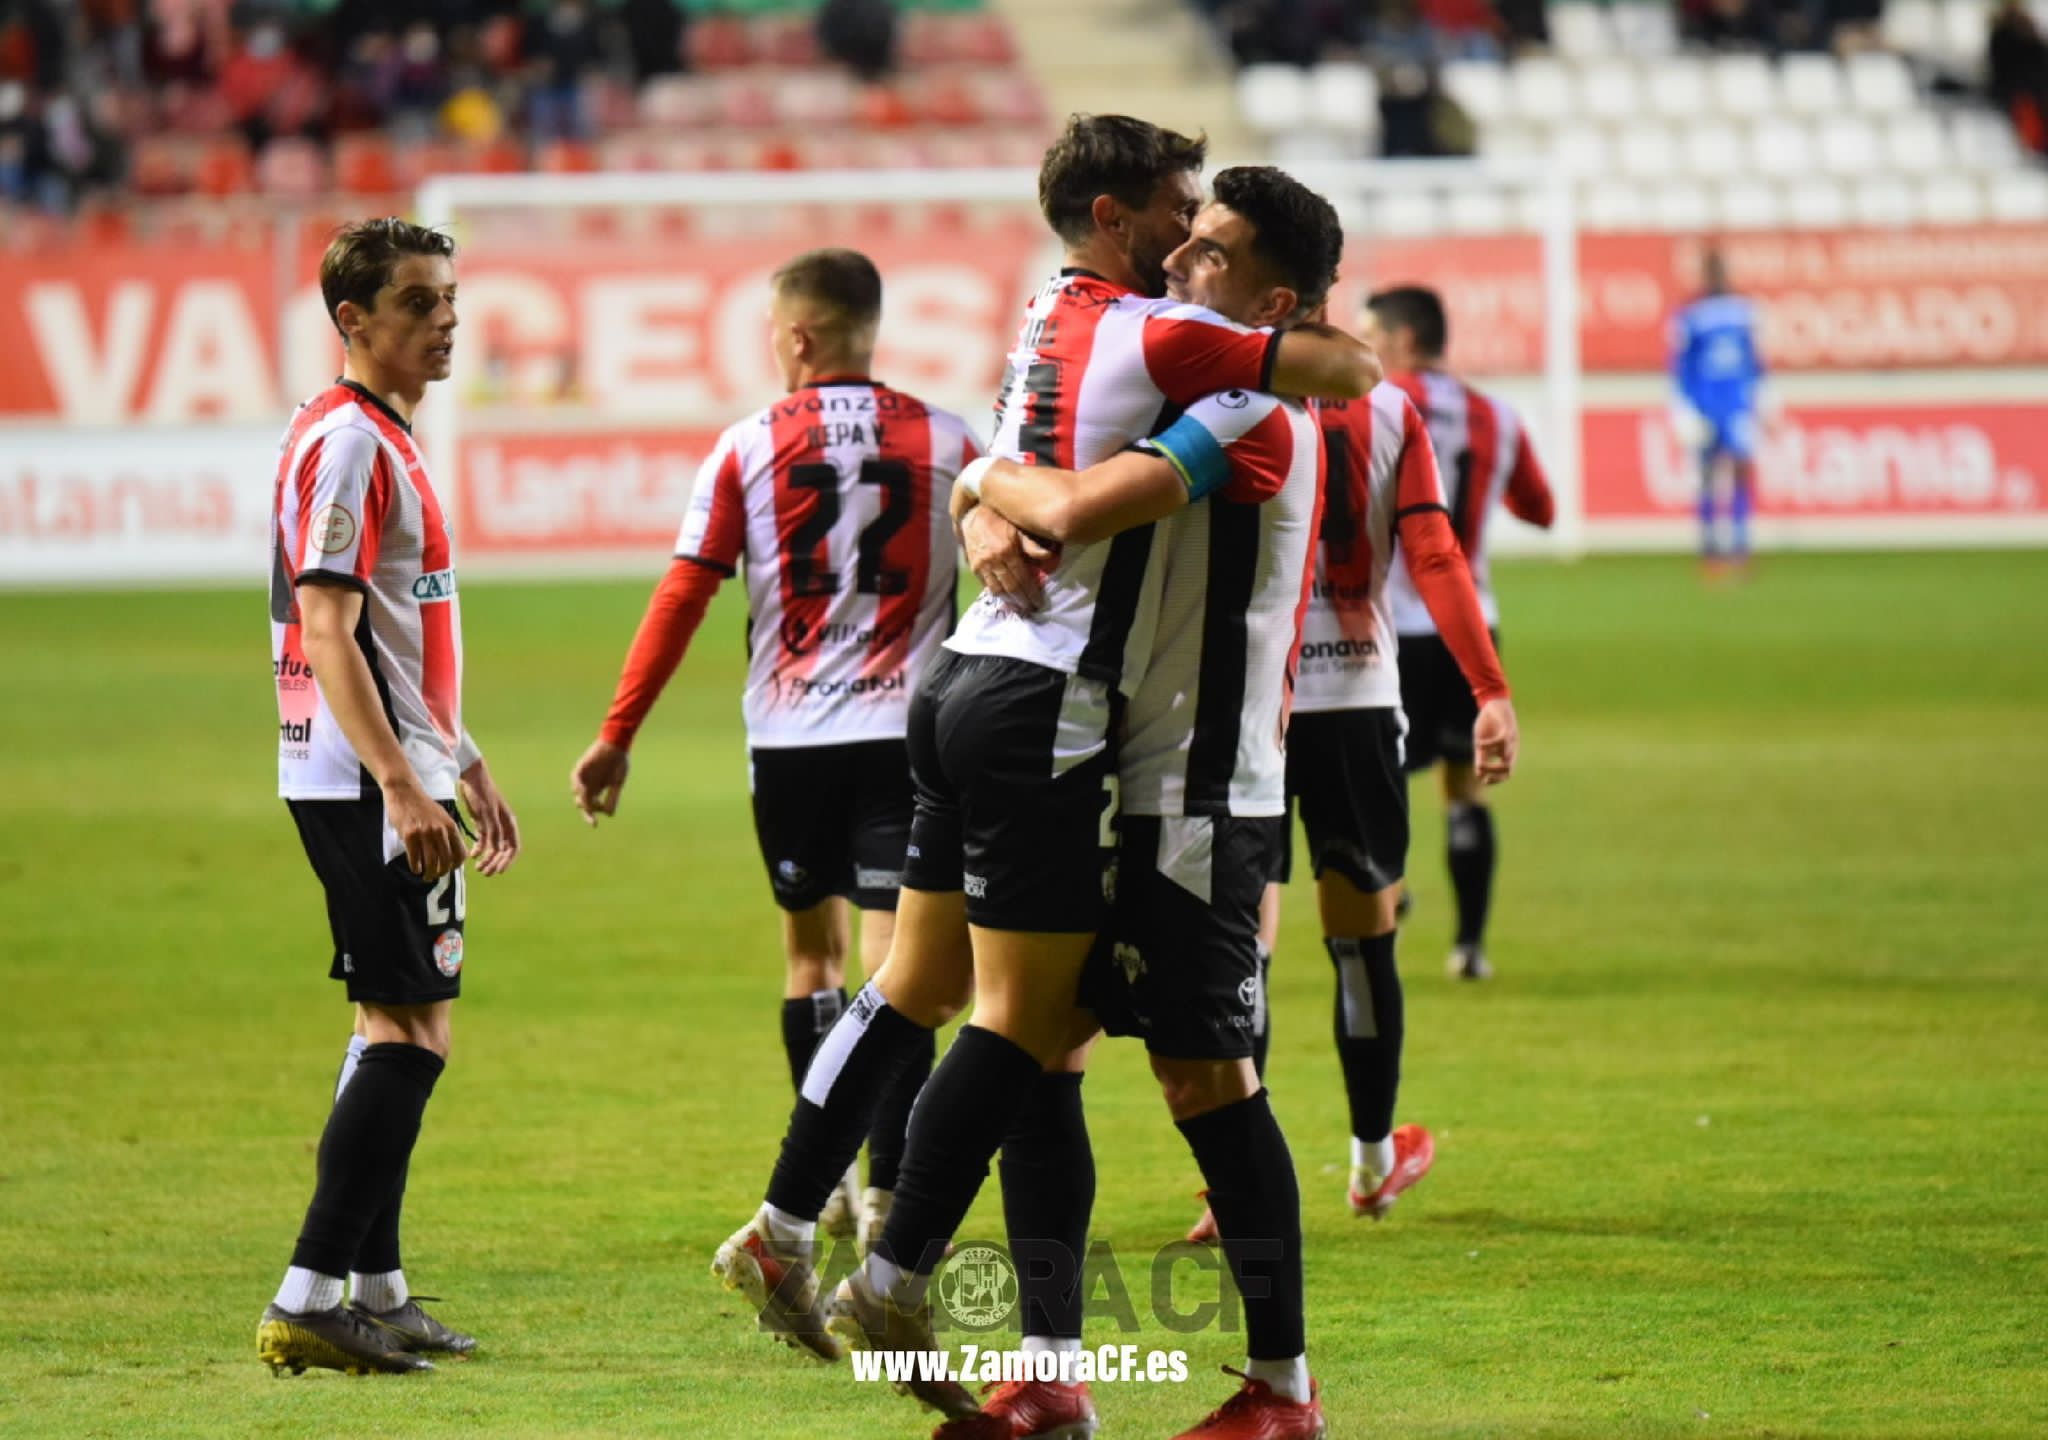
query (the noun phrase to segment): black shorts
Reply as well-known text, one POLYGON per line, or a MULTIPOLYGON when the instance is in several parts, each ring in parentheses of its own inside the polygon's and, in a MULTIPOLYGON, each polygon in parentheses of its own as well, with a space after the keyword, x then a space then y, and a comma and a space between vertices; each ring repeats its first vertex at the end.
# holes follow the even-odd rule
MULTIPOLYGON (((1469 685, 1440 635, 1425 632, 1398 636, 1398 657, 1403 709, 1408 719, 1407 768, 1412 771, 1427 769, 1440 761, 1470 765, 1474 758, 1472 735, 1478 707, 1469 685)), ((1498 631, 1490 631, 1498 648, 1498 631)))
POLYGON ((1110 1034, 1143 1036, 1149 1053, 1172 1059, 1221 1060, 1249 1057, 1260 998, 1257 957, 1260 902, 1273 865, 1272 854, 1288 840, 1285 818, 1171 818, 1124 816, 1120 822, 1114 914, 1084 967, 1081 998, 1110 1034))
POLYGON ((939 893, 964 891, 968 921, 983 928, 1036 933, 1092 933, 1100 930, 1106 914, 1105 883, 1114 831, 1116 699, 1107 686, 1012 657, 945 653, 930 669, 910 703, 908 745, 915 806, 903 883, 910 888, 939 893))
POLYGON ((807 910, 834 896, 846 897, 863 910, 894 910, 910 828, 911 794, 906 746, 900 740, 882 740, 810 747, 757 748, 750 751, 750 784, 757 839, 777 904, 788 912, 807 910))
MULTIPOLYGON (((460 869, 431 882, 414 875, 394 833, 387 832, 382 797, 354 799, 287 801, 310 862, 323 887, 334 948, 329 978, 344 981, 349 1001, 391 1005, 416 1005, 457 998, 464 961, 465 871, 460 869)), ((461 820, 453 802, 442 802, 444 808, 461 820)))
MULTIPOLYGON (((1402 719, 1400 711, 1390 707, 1294 714, 1287 736, 1287 789, 1291 811, 1298 805, 1314 876, 1333 868, 1365 894, 1381 890, 1403 878, 1410 837, 1406 775, 1402 767, 1402 719)), ((1273 879, 1285 884, 1291 873, 1291 845, 1280 844, 1273 879)))

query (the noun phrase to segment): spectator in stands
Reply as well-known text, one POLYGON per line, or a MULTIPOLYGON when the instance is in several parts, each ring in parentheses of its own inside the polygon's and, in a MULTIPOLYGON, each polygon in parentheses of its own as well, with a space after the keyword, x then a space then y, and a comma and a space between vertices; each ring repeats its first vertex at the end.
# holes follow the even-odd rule
POLYGON ((1372 29, 1367 53, 1379 80, 1383 154, 1388 157, 1425 157, 1457 153, 1466 148, 1452 143, 1444 123, 1449 106, 1437 83, 1436 63, 1442 49, 1441 37, 1424 19, 1417 0, 1387 0, 1380 17, 1372 29))
POLYGON ((27 85, 18 79, 0 80, 0 200, 16 203, 28 202, 35 193, 35 181, 41 166, 40 131, 29 111, 27 85))
POLYGON ((529 96, 528 119, 536 141, 588 138, 591 126, 583 98, 583 79, 600 63, 602 51, 597 27, 585 0, 555 0, 544 16, 526 27, 526 54, 532 68, 532 88, 529 96))
POLYGON ((850 68, 862 80, 872 82, 880 79, 894 69, 899 19, 894 0, 823 0, 815 21, 818 43, 825 54, 850 68))
POLYGON ((1775 45, 1778 31, 1776 7, 1764 0, 1685 0, 1682 30, 1688 38, 1715 48, 1734 49, 1772 49, 1775 45))
POLYGON ((2010 118, 2021 142, 2037 152, 2048 153, 2048 46, 2027 7, 2018 0, 2003 0, 1990 26, 1988 52, 1988 91, 1993 104, 2010 118))
POLYGON ((259 148, 272 137, 302 134, 313 129, 325 115, 325 83, 292 52, 283 24, 275 19, 265 19, 249 29, 221 69, 218 88, 232 122, 246 134, 252 146, 259 148))
POLYGON ((1824 0, 1827 36, 1836 51, 1843 54, 1878 50, 1884 47, 1881 29, 1883 0, 1824 0))
POLYGON ((418 139, 432 133, 439 111, 451 92, 450 80, 442 53, 441 36, 429 22, 417 21, 405 30, 392 65, 388 96, 389 118, 400 139, 418 139))
POLYGON ((683 39, 688 13, 679 0, 624 0, 619 12, 636 83, 642 83, 655 76, 673 73, 682 68, 683 39))
POLYGON ((1546 6, 1542 0, 1500 0, 1498 7, 1509 44, 1516 51, 1532 48, 1547 48, 1550 42, 1546 6))
POLYGON ((1434 41, 1437 58, 1441 60, 1463 59, 1498 60, 1502 55, 1499 18, 1490 0, 1420 0, 1419 12, 1434 41))

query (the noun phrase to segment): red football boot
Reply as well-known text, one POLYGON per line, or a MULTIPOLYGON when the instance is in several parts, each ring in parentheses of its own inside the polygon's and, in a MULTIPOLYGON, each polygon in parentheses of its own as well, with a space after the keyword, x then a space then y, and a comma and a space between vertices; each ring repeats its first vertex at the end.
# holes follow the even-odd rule
POLYGON ((1424 1127, 1411 1124, 1397 1127, 1391 1135, 1396 1159, 1392 1170, 1370 1194, 1365 1189, 1371 1178, 1367 1172, 1354 1167, 1348 1193, 1349 1204, 1354 1215, 1382 1220, 1401 1194, 1416 1184, 1432 1168, 1434 1156, 1434 1139, 1424 1127))
POLYGON ((933 1431, 933 1440, 1092 1440, 1099 1424, 1087 1385, 1027 1381, 1011 1382, 985 1388, 981 1412, 947 1422, 933 1431))
POLYGON ((1229 1367, 1223 1367, 1226 1373, 1237 1375, 1244 1382, 1239 1392, 1195 1428, 1183 1432, 1175 1440, 1323 1440, 1328 1431, 1320 1404, 1319 1387, 1311 1381, 1311 1397, 1307 1403, 1296 1403, 1276 1394, 1266 1382, 1252 1379, 1229 1367))

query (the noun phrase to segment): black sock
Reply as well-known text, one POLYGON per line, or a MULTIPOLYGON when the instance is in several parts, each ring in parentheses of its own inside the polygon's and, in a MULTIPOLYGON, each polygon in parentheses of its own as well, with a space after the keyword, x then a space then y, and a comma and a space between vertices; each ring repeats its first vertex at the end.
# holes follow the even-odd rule
POLYGON ((1266 1072, 1271 1030, 1270 978, 1273 955, 1261 942, 1257 949, 1259 972, 1259 990, 1253 1018, 1252 1057, 1258 1077, 1263 1083, 1266 1072))
POLYGON ((1399 1082, 1404 1029, 1404 1002, 1395 960, 1395 933, 1367 938, 1326 938, 1325 943, 1337 971, 1334 1035, 1347 1088, 1353 1137, 1371 1143, 1390 1134, 1399 1082))
POLYGON ((1454 804, 1448 809, 1446 817, 1448 868, 1455 894, 1458 914, 1457 945, 1477 947, 1482 943, 1489 907, 1496 862, 1496 839, 1490 808, 1476 804, 1454 804))
POLYGON ((1244 1303, 1248 1353, 1253 1360, 1287 1360, 1305 1353, 1304 1292, 1299 1190, 1291 1155, 1264 1088, 1252 1097, 1178 1123, 1209 1186, 1209 1201, 1222 1237, 1222 1246, 1244 1303))
POLYGON ((400 1253, 400 1223, 409 1171, 409 1158, 406 1167, 401 1170, 394 1190, 373 1221, 358 1250, 352 1271, 368 1275, 387 1274, 402 1268, 400 1253))
POLYGON ((853 1161, 883 1099, 902 1066, 912 1061, 920 1046, 929 1047, 931 1033, 890 1007, 871 983, 862 989, 818 1046, 802 1084, 767 1192, 767 1202, 792 1215, 815 1219, 853 1161))
POLYGON ((929 1080, 913 1114, 894 1200, 877 1253, 906 1271, 929 1275, 958 1229, 987 1174, 989 1163, 1019 1115, 1036 1093, 1043 1066, 1023 1048, 992 1031, 969 1024, 962 1029, 929 1080))
POLYGON ((319 1146, 317 1183, 291 1263, 320 1274, 342 1276, 351 1269, 378 1214, 389 1201, 406 1170, 425 1108, 446 1062, 430 1050, 402 1043, 379 1043, 365 1048, 355 1073, 332 1110, 319 1146))
POLYGON ((921 1045, 909 1053, 906 1063, 886 1089, 878 1106, 868 1136, 869 1155, 867 1184, 870 1188, 892 1192, 896 1187, 905 1146, 911 1111, 931 1072, 935 1056, 935 1033, 923 1030, 921 1045))
POLYGON ((1017 1115, 1003 1140, 999 1168, 1011 1258, 1018 1272, 1024 1336, 1080 1338, 1083 1302, 1082 1269, 1095 1190, 1095 1169, 1082 1100, 1081 1074, 1047 1073, 1040 1076, 1027 1106, 1017 1115))
POLYGON ((847 996, 843 989, 817 991, 806 997, 783 1000, 781 1014, 782 1032, 793 1088, 801 1090, 805 1072, 818 1045, 847 1007, 847 996))

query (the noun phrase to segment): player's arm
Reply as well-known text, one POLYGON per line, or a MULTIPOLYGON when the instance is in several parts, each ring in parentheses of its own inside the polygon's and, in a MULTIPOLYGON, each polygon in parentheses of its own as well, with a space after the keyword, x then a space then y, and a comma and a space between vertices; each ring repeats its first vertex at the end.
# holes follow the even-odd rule
POLYGON ((672 563, 654 590, 628 653, 609 710, 597 737, 572 769, 572 799, 588 825, 596 826, 598 815, 615 816, 630 767, 629 752, 637 732, 681 662, 720 584, 733 574, 744 549, 745 516, 738 456, 729 431, 700 469, 672 563))
POLYGON ((1518 747, 1518 725, 1501 662, 1487 627, 1468 563, 1449 518, 1435 456, 1420 415, 1410 403, 1403 403, 1404 440, 1396 477, 1396 525, 1398 541, 1413 584, 1481 708, 1474 727, 1476 769, 1483 784, 1499 783, 1512 773, 1518 747))
POLYGON ((1556 509, 1555 498, 1525 429, 1518 436, 1516 458, 1506 483, 1504 500, 1509 512, 1525 522, 1546 530, 1554 523, 1556 509))
POLYGON ((297 589, 302 644, 324 701, 361 763, 368 769, 382 793, 387 821, 403 843, 411 870, 430 880, 460 868, 466 846, 456 821, 428 794, 406 755, 384 709, 371 670, 355 637, 365 599, 362 590, 321 570, 301 573, 297 589))
POLYGON ((1375 352, 1362 341, 1327 324, 1302 324, 1281 333, 1275 352, 1270 383, 1263 388, 1279 394, 1302 398, 1344 400, 1362 398, 1384 378, 1384 370, 1375 352))
POLYGON ((1247 328, 1197 306, 1177 305, 1146 316, 1143 340, 1144 362, 1154 383, 1169 400, 1184 407, 1207 394, 1237 390, 1275 393, 1300 398, 1345 400, 1363 397, 1383 376, 1377 355, 1361 341, 1324 323, 1303 323, 1284 331, 1247 328))

